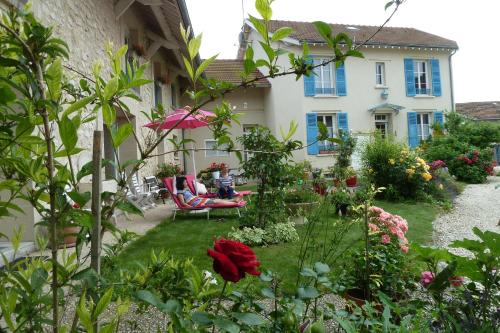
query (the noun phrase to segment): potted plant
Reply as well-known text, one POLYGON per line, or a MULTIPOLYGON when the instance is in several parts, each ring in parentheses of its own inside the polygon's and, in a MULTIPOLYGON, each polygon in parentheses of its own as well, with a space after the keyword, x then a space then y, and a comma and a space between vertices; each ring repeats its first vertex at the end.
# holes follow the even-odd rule
POLYGON ((209 170, 212 174, 213 181, 214 180, 216 180, 220 178, 220 171, 228 167, 227 166, 225 163, 218 163, 214 162, 209 166, 209 170))
POLYGON ((325 178, 323 177, 319 177, 314 179, 313 180, 313 187, 315 192, 320 195, 324 195, 323 196, 327 194, 327 182, 325 178))
POLYGON ((298 220, 303 220, 304 215, 317 205, 320 199, 318 194, 310 188, 301 187, 285 193, 284 199, 286 210, 288 216, 294 218, 298 218, 298 220))
POLYGON ((351 252, 348 266, 341 275, 342 284, 346 289, 344 297, 349 300, 354 301, 359 307, 370 301, 377 301, 376 296, 380 290, 394 300, 401 299, 409 287, 410 275, 406 259, 409 248, 405 235, 408 230, 408 222, 400 216, 389 213, 378 207, 370 207, 366 204, 363 210, 363 217, 359 220, 364 222, 365 236, 363 248, 351 252))
POLYGON ((339 186, 335 187, 332 191, 330 195, 331 201, 336 208, 335 212, 341 213, 341 216, 346 216, 348 208, 352 203, 352 195, 350 191, 344 186, 346 185, 339 184, 339 186))
POLYGON ((357 184, 357 177, 356 172, 353 167, 349 166, 351 167, 346 168, 345 176, 346 178, 345 182, 348 187, 355 187, 357 184))
POLYGON ((181 175, 183 173, 179 166, 173 163, 163 163, 159 165, 158 166, 156 176, 157 178, 162 180, 165 178, 172 177, 177 175, 181 175))

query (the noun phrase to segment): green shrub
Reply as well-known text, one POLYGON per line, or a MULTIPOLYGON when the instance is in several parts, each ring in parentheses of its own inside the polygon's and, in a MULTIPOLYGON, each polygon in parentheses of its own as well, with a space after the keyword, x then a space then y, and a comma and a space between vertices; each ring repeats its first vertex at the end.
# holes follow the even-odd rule
POLYGON ((382 194, 386 199, 418 198, 424 193, 432 176, 428 171, 429 168, 424 160, 418 156, 418 152, 408 150, 405 144, 393 140, 393 138, 383 138, 377 135, 373 141, 367 144, 364 150, 362 158, 363 165, 366 178, 377 187, 385 187, 386 189, 382 194))
POLYGON ((286 223, 278 223, 270 225, 265 229, 245 227, 241 229, 234 229, 228 234, 228 238, 244 243, 250 246, 256 246, 276 244, 290 242, 294 242, 299 240, 299 236, 296 230, 293 222, 288 222, 286 223))

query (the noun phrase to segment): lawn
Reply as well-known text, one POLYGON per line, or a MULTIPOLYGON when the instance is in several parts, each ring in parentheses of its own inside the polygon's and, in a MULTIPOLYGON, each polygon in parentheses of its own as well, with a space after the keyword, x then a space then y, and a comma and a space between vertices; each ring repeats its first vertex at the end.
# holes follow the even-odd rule
MULTIPOLYGON (((224 236, 233 228, 238 227, 238 220, 232 211, 218 211, 211 214, 211 220, 207 221, 204 215, 195 216, 189 215, 178 216, 174 222, 169 218, 133 243, 118 257, 118 267, 127 268, 134 268, 134 262, 141 262, 148 258, 152 250, 159 251, 166 250, 177 258, 192 258, 195 265, 202 269, 211 270, 212 261, 207 255, 207 249, 212 246, 214 238, 224 236)), ((406 218, 409 224, 409 231, 407 235, 409 240, 423 244, 430 244, 432 236, 432 223, 438 211, 436 207, 423 203, 392 203, 378 200, 377 205, 392 213, 398 214, 406 218)), ((297 260, 302 242, 298 242, 254 248, 264 269, 271 269, 285 277, 287 281, 293 281, 298 271, 297 260)), ((354 246, 359 242, 360 226, 354 224, 350 231, 344 235, 340 242, 335 244, 336 254, 341 254, 343 249, 354 246)), ((325 240, 327 243, 333 241, 333 235, 327 231, 319 230, 315 235, 318 244, 325 240)), ((338 217, 330 217, 325 225, 329 223, 347 223, 351 220, 342 220, 338 217)), ((307 226, 298 226, 297 230, 302 240, 306 232, 307 226)))

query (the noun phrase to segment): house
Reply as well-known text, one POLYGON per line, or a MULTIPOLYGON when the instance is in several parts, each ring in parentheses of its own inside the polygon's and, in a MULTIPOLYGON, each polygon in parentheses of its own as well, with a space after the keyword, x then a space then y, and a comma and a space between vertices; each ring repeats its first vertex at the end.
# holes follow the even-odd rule
MULTIPOLYGON (((237 97, 227 96, 227 100, 234 104, 236 112, 244 112, 242 123, 243 129, 256 125, 268 126, 273 133, 279 136, 280 128, 288 129, 290 121, 295 120, 299 125, 295 138, 307 144, 312 144, 317 136, 319 122, 325 124, 331 136, 335 136, 339 129, 348 130, 364 142, 377 129, 384 135, 390 134, 414 148, 431 134, 431 128, 434 123, 444 123, 443 111, 454 109, 451 58, 458 48, 457 42, 411 28, 385 27, 370 40, 364 43, 379 27, 373 26, 330 24, 334 33, 346 32, 364 54, 364 58, 348 58, 343 65, 337 68, 333 64, 317 68, 313 76, 305 77, 297 82, 294 76, 288 76, 268 79, 270 87, 263 88, 247 88, 246 93, 237 97), (257 105, 261 116, 253 118, 254 110, 249 105, 257 105)), ((294 31, 289 37, 273 46, 301 55, 303 43, 308 43, 312 62, 317 64, 330 57, 331 53, 311 22, 277 21, 269 21, 270 34, 282 27, 291 27, 294 31)), ((307 149, 295 152, 295 160, 309 160, 316 167, 326 168, 334 164, 331 156, 335 156, 335 146, 327 141, 310 145, 307 149)), ((241 32, 238 59, 242 59, 246 48, 251 45, 256 59, 267 57, 259 42, 261 38, 250 22, 246 21, 241 32)), ((238 165, 236 156, 221 152, 201 152, 197 153, 197 163, 201 168, 209 164, 203 158, 217 154, 218 161, 229 163, 232 168, 238 165)), ((208 149, 214 142, 199 132, 191 137, 208 149)), ((217 71, 232 71, 233 62, 227 61, 218 64, 217 71)), ((289 68, 288 57, 282 56, 276 64, 282 68, 289 68)), ((359 152, 353 162, 359 165, 359 152)), ((208 69, 207 76, 213 75, 208 69)))
MULTIPOLYGON (((45 24, 54 28, 54 34, 68 43, 71 55, 65 65, 91 77, 93 63, 99 59, 103 64, 103 76, 111 72, 104 49, 109 40, 113 43, 115 50, 128 43, 129 49, 122 64, 135 59, 140 63, 149 62, 151 66, 146 70, 145 77, 153 82, 136 89, 136 94, 142 98, 140 102, 130 99, 128 103, 131 113, 129 117, 140 140, 143 140, 150 129, 142 127, 149 121, 140 111, 148 111, 160 104, 171 110, 178 106, 181 92, 188 83, 181 56, 184 45, 178 25, 191 26, 184 0, 85 0, 53 0, 49 1, 32 0, 32 9, 36 17, 45 24)), ((35 241, 35 224, 39 219, 33 208, 24 202, 18 202, 25 212, 8 219, 3 219, 0 224, 0 233, 11 235, 14 226, 24 225, 24 241, 35 241)), ((84 128, 79 134, 78 146, 85 149, 75 158, 78 169, 92 159, 92 137, 94 128, 103 129, 103 119, 97 119, 95 123, 84 128)), ((170 149, 166 140, 156 151, 159 156, 148 162, 140 172, 139 177, 154 175, 158 164, 165 161, 174 161, 173 155, 160 155, 170 149)), ((138 146, 133 139, 129 139, 119 148, 120 160, 140 159, 138 146)), ((110 166, 105 168, 103 190, 113 190, 117 183, 112 179, 118 171, 110 166)), ((109 132, 104 130, 104 158, 114 160, 114 155, 109 132)), ((21 0, 0 0, 0 10, 4 10, 10 6, 21 6, 27 1, 21 0)), ((68 77, 78 83, 80 75, 66 70, 68 77)), ((81 189, 90 189, 90 180, 88 176, 83 182, 81 189)), ((118 113, 117 124, 127 121, 124 115, 118 113)))

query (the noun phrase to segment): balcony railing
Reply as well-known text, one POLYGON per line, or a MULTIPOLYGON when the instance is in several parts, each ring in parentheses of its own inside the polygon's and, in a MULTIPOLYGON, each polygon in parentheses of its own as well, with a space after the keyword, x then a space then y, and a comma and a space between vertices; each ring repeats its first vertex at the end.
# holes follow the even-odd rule
POLYGON ((335 152, 338 148, 339 147, 335 144, 330 142, 319 142, 318 145, 318 149, 320 154, 330 154, 335 152))

